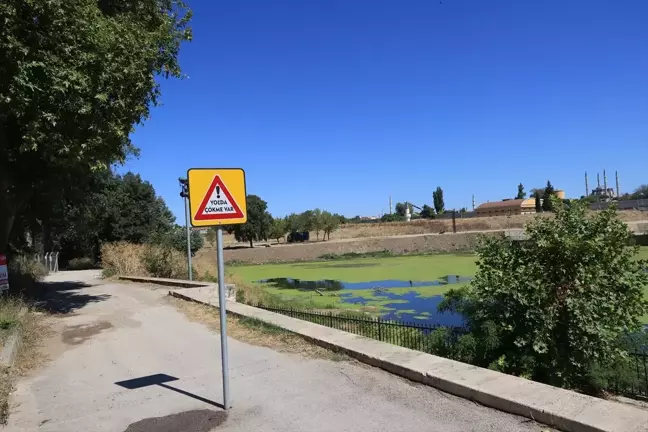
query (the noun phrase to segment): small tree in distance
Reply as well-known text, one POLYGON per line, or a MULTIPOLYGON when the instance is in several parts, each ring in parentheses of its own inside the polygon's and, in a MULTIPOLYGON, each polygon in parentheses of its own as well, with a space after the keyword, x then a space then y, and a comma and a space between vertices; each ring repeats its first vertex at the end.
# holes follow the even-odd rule
POLYGON ((555 194, 555 190, 553 186, 550 181, 547 181, 547 185, 544 191, 543 197, 542 208, 543 211, 553 211, 553 200, 551 199, 555 194))
POLYGON ((435 191, 433 193, 433 202, 434 208, 437 214, 441 214, 444 212, 445 206, 444 200, 443 191, 441 187, 437 187, 435 191))
POLYGON ((519 183, 518 187, 518 191, 516 197, 516 199, 525 199, 526 197, 526 192, 524 191, 524 187, 522 183, 519 183))
POLYGON ((311 229, 316 232, 316 239, 319 240, 319 233, 324 227, 325 218, 323 216, 323 211, 317 208, 311 212, 311 229))
POLYGON ((535 207, 536 213, 541 213, 542 211, 542 203, 540 195, 537 192, 534 197, 535 199, 535 207))
POLYGON ((328 240, 330 240, 330 234, 338 228, 340 223, 340 219, 339 215, 334 215, 327 211, 322 212, 323 223, 324 237, 328 237, 328 240))
POLYGON ((435 217, 435 213, 433 208, 426 204, 422 206, 422 210, 420 214, 421 217, 427 219, 431 219, 435 217))
POLYGON ((288 223, 287 219, 281 218, 273 218, 272 225, 270 229, 269 237, 277 240, 277 243, 280 243, 280 240, 287 234, 288 230, 288 223))

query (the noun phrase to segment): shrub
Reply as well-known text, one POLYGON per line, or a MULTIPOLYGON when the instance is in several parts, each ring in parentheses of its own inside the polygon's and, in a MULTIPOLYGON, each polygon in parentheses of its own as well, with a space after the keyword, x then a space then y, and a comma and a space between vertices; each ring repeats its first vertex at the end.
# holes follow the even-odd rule
POLYGON ((462 313, 476 342, 474 363, 555 385, 590 391, 601 387, 606 375, 599 370, 625 362, 628 353, 618 347, 618 341, 627 333, 637 332, 640 328, 639 317, 647 310, 642 289, 648 284, 648 275, 644 270, 646 263, 634 259, 637 249, 630 245, 632 235, 626 224, 619 220, 614 209, 606 210, 587 218, 585 204, 574 202, 567 207, 558 201, 554 204, 555 218, 536 217, 527 227, 528 242, 517 242, 495 237, 486 238, 478 250, 478 271, 470 286, 449 291, 439 309, 462 313))
POLYGON ((117 242, 103 245, 101 251, 102 261, 101 265, 104 270, 104 276, 124 275, 141 276, 148 276, 147 272, 142 261, 142 257, 144 252, 145 246, 126 242, 117 242))
POLYGON ((167 246, 147 245, 144 249, 142 257, 142 262, 147 273, 151 276, 156 277, 176 279, 187 279, 188 275, 186 258, 183 254, 171 247, 167 246))
MULTIPOLYGON (((185 227, 176 226, 171 231, 158 233, 152 236, 151 243, 156 245, 170 247, 178 251, 186 254, 187 247, 186 238, 187 240, 185 227)), ((191 237, 191 250, 192 256, 196 254, 196 252, 202 248, 204 244, 203 235, 198 231, 192 230, 190 235, 191 237)))
POLYGON ((44 265, 29 257, 21 255, 10 258, 8 265, 10 292, 13 293, 30 294, 36 287, 36 283, 40 281, 49 273, 44 265))
POLYGON ((67 270, 82 270, 91 269, 95 268, 95 263, 93 259, 86 257, 81 258, 75 258, 70 260, 67 265, 67 270))

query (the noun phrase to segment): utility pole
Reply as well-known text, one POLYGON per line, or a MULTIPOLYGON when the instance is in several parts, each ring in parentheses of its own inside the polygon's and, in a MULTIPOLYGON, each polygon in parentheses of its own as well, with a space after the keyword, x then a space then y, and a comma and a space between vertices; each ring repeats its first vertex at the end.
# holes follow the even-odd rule
POLYGON ((475 208, 475 196, 476 195, 472 194, 472 209, 474 212, 475 208))
POLYGON ((188 276, 190 281, 193 280, 192 269, 191 242, 191 229, 189 223, 189 204, 188 183, 188 179, 178 178, 181 188, 180 196, 184 199, 185 213, 185 222, 187 241, 186 239, 187 247, 188 276))

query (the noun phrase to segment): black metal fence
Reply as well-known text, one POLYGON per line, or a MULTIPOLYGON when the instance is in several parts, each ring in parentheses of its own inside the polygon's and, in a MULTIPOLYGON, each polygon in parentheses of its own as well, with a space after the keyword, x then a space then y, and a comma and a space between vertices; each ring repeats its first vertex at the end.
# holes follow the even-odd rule
POLYGON ((307 310, 276 308, 263 305, 253 305, 256 307, 325 326, 389 343, 432 354, 433 345, 438 347, 440 337, 444 343, 451 344, 461 335, 467 333, 463 327, 451 327, 421 323, 379 319, 356 313, 336 313, 307 310))
MULTIPOLYGON (((452 346, 460 336, 468 332, 464 327, 450 327, 421 323, 379 319, 353 312, 345 313, 336 313, 307 310, 279 308, 257 304, 253 306, 295 318, 366 337, 423 352, 438 355, 444 355, 443 348, 452 346)), ((608 391, 632 397, 648 398, 648 333, 630 335, 622 348, 630 352, 629 367, 622 368, 612 376, 606 378, 608 391)))

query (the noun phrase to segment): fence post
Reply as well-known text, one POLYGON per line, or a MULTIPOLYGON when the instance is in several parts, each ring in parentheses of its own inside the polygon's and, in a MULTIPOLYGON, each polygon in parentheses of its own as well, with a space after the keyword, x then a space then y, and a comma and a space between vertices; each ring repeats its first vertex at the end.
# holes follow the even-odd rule
POLYGON ((382 321, 380 317, 379 317, 377 321, 378 325, 378 340, 381 341, 382 341, 382 321))
POLYGON ((333 328, 333 313, 331 312, 329 312, 329 327, 333 328))

